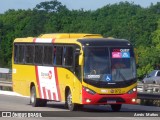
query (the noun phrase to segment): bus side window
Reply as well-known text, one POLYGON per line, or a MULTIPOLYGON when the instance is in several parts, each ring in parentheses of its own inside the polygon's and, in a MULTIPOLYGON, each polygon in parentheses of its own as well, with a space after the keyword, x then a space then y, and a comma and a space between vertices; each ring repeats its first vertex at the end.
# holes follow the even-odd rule
POLYGON ((66 45, 65 55, 65 59, 64 63, 65 61, 64 65, 67 66, 73 67, 73 47, 69 46, 67 47, 66 45))
POLYGON ((53 48, 50 44, 50 46, 44 46, 44 58, 43 63, 47 65, 52 65, 53 57, 52 58, 53 52, 53 48))
POLYGON ((35 62, 34 60, 35 64, 42 64, 43 52, 43 46, 41 45, 35 45, 35 62))
POLYGON ((56 46, 54 46, 53 51, 53 64, 56 65, 56 46))
POLYGON ((19 49, 18 51, 18 45, 14 45, 14 63, 18 63, 18 53, 19 49))
POLYGON ((79 55, 75 55, 75 73, 77 77, 81 80, 81 66, 79 64, 79 55))
POLYGON ((32 45, 26 45, 25 54, 25 60, 27 64, 32 64, 34 59, 34 46, 32 45))
POLYGON ((63 46, 56 46, 56 57, 55 55, 56 59, 55 57, 56 61, 56 65, 62 65, 63 51, 63 46))
POLYGON ((19 45, 19 54, 18 59, 19 63, 24 63, 24 45, 19 45))

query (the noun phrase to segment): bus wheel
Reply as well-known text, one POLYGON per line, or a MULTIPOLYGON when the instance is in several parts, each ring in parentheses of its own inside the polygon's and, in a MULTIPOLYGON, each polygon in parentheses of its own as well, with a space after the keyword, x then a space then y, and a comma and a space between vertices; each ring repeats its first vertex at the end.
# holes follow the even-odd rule
POLYGON ((72 95, 70 91, 69 91, 67 95, 67 99, 66 100, 68 101, 66 101, 68 109, 71 111, 73 111, 77 110, 77 105, 74 103, 72 103, 72 95))
POLYGON ((30 93, 30 102, 33 107, 36 107, 40 105, 40 101, 37 97, 36 99, 36 91, 35 86, 32 86, 30 93))
POLYGON ((120 104, 112 104, 111 106, 112 110, 116 112, 120 111, 122 105, 120 104))

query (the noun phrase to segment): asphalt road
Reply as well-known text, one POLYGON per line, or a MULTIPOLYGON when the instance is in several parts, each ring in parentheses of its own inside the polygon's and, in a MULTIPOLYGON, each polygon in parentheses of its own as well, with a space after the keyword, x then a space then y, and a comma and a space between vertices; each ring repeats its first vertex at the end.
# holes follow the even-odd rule
MULTIPOLYGON (((58 119, 63 120, 63 119, 67 120, 77 119, 81 120, 85 119, 90 120, 97 120, 106 119, 106 115, 110 117, 107 117, 107 120, 113 120, 113 118, 119 120, 152 120, 150 119, 159 120, 160 118, 160 107, 149 106, 135 105, 123 105, 121 111, 121 112, 116 113, 112 112, 110 107, 109 105, 101 106, 85 106, 84 109, 81 110, 76 112, 69 112, 66 108, 65 110, 64 105, 63 103, 49 102, 48 103, 46 107, 32 107, 29 103, 29 98, 25 97, 14 96, 4 95, 0 94, 0 111, 4 112, 5 111, 17 111, 21 113, 26 111, 30 112, 29 111, 33 112, 34 111, 38 112, 43 111, 48 111, 50 112, 46 112, 47 115, 47 113, 51 116, 55 116, 54 115, 57 117, 34 118, 30 118, 33 120, 44 119, 58 119), (158 118, 157 116, 143 117, 135 117, 136 114, 141 114, 141 115, 151 112, 149 113, 154 113, 155 115, 158 114, 158 118)), ((8 118, 2 118, 5 119, 10 119, 8 118)))

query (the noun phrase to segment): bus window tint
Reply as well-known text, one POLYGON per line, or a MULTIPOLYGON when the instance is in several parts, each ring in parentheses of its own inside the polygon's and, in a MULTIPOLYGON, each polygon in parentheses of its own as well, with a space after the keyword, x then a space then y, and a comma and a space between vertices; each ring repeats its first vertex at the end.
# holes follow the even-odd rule
POLYGON ((33 63, 33 62, 34 56, 33 58, 34 52, 34 46, 32 45, 26 45, 25 54, 25 59, 27 64, 29 64, 33 63))
POLYGON ((51 46, 44 46, 44 58, 43 63, 47 65, 51 65, 53 60, 52 61, 53 57, 52 58, 53 51, 53 47, 51 46))
POLYGON ((53 59, 52 57, 53 61, 53 64, 56 65, 56 46, 54 46, 53 49, 53 59))
POLYGON ((89 79, 95 80, 99 80, 101 79, 99 78, 103 78, 101 80, 103 81, 105 81, 105 77, 110 74, 109 65, 110 67, 109 56, 108 48, 100 47, 87 47, 89 48, 85 48, 85 56, 84 71, 84 78, 89 79))
MULTIPOLYGON (((75 54, 75 73, 77 77, 81 80, 82 80, 81 73, 81 66, 79 64, 79 54, 75 54)), ((81 49, 79 48, 78 48, 76 49, 81 49)))
POLYGON ((73 64, 73 47, 66 47, 64 51, 65 55, 65 60, 64 63, 65 61, 65 66, 72 66, 73 64))
POLYGON ((38 64, 42 64, 43 50, 43 46, 39 45, 36 45, 35 48, 35 63, 38 64))
POLYGON ((56 59, 55 57, 56 61, 56 65, 62 65, 62 61, 63 53, 63 47, 61 46, 57 46, 56 49, 56 57, 55 55, 56 59))
POLYGON ((19 55, 18 59, 19 63, 23 63, 24 61, 24 47, 25 46, 21 45, 19 47, 19 55))
POLYGON ((136 78, 136 74, 135 61, 134 56, 133 49, 129 48, 125 48, 119 47, 121 48, 111 48, 110 51, 111 58, 112 72, 112 81, 122 81, 134 79, 136 78))
POLYGON ((14 48, 14 63, 18 63, 18 45, 15 45, 14 48))

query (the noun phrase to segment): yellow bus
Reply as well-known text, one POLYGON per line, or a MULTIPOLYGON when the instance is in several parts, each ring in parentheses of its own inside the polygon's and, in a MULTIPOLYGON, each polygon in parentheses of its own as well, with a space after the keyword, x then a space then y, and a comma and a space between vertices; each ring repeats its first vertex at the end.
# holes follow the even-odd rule
POLYGON ((112 111, 120 111, 122 104, 136 104, 137 91, 136 68, 134 53, 133 47, 130 42, 124 39, 104 38, 98 34, 74 34, 60 33, 58 34, 43 34, 36 38, 32 37, 22 38, 16 38, 13 45, 12 72, 13 90, 25 96, 30 96, 30 102, 34 107, 39 106, 45 106, 47 103, 47 101, 51 101, 64 102, 66 107, 71 111, 76 110, 84 105, 102 105, 107 104, 111 105, 112 111))

